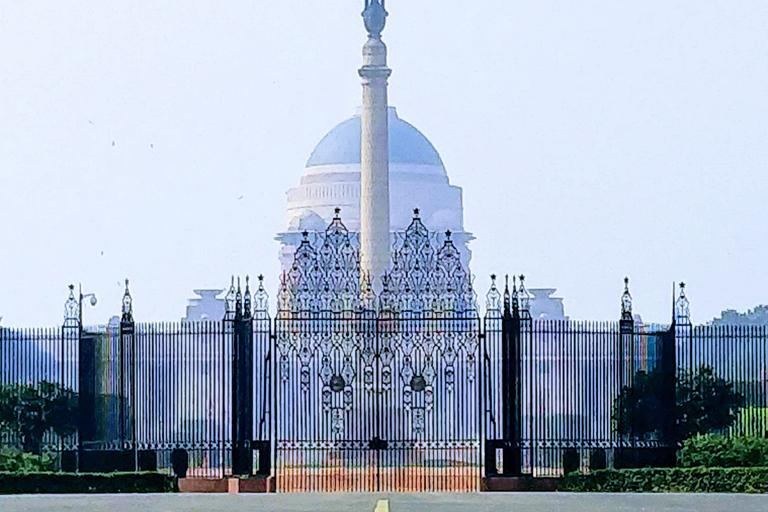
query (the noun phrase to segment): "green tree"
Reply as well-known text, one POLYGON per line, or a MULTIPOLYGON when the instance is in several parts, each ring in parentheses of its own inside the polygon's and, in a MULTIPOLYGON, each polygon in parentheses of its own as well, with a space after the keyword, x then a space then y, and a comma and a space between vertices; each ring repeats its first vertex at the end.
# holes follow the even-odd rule
POLYGON ((67 436, 76 432, 77 395, 71 390, 54 383, 43 381, 35 385, 21 384, 8 384, 0 386, 0 428, 20 441, 24 451, 41 455, 44 435, 51 430, 59 436, 67 436))
POLYGON ((677 373, 675 395, 675 404, 671 411, 667 411, 666 400, 670 391, 664 388, 661 372, 657 369, 650 372, 640 371, 636 373, 633 386, 624 386, 614 405, 614 419, 617 429, 620 434, 640 440, 647 440, 658 435, 668 412, 674 415, 674 441, 681 442, 697 434, 722 433, 734 423, 745 402, 744 397, 734 389, 734 384, 716 375, 711 367, 702 366, 691 372, 682 370, 677 373))
POLYGON ((733 383, 715 375, 714 371, 711 367, 701 366, 694 372, 682 372, 679 377, 676 388, 677 405, 679 410, 677 425, 678 437, 680 441, 687 439, 695 435, 713 433, 724 433, 736 420, 741 409, 745 404, 745 397, 740 393, 736 391, 733 383))

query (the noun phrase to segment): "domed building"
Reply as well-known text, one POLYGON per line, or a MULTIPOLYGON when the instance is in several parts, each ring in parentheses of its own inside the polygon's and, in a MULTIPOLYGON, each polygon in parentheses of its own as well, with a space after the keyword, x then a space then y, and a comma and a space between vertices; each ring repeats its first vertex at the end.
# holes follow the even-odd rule
MULTIPOLYGON (((287 190, 287 230, 276 237, 283 245, 279 254, 283 269, 290 268, 295 250, 301 240, 301 231, 323 231, 333 219, 336 208, 341 208, 341 220, 352 233, 360 231, 361 164, 361 116, 359 110, 355 115, 333 128, 318 144, 310 155, 298 186, 287 190)), ((432 143, 415 127, 399 117, 395 107, 388 107, 389 152, 390 226, 393 243, 395 233, 404 231, 412 221, 415 209, 419 208, 421 220, 428 229, 442 235, 449 230, 454 243, 461 253, 464 264, 468 266, 471 254, 467 243, 474 238, 464 229, 462 189, 450 183, 443 161, 432 143)))

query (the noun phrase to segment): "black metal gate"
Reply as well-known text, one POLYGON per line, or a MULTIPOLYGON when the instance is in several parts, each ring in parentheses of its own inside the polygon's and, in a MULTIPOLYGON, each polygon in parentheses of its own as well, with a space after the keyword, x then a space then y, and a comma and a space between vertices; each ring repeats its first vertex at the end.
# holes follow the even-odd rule
POLYGON ((162 470, 190 478, 274 477, 278 491, 474 491, 498 477, 559 476, 577 470, 671 465, 682 434, 676 395, 695 392, 696 378, 712 378, 746 402, 748 409, 734 409, 729 433, 762 433, 768 428, 766 360, 768 333, 765 327, 691 326, 688 301, 681 282, 671 325, 642 324, 633 315, 628 279, 622 297, 620 322, 589 322, 532 318, 522 276, 498 290, 494 276, 481 321, 470 278, 448 233, 443 237, 427 231, 417 216, 394 246, 392 267, 375 292, 367 276, 361 275, 355 240, 337 216, 325 232, 305 235, 289 272, 282 276, 275 320, 271 319, 262 277, 252 295, 247 277, 243 293, 232 278, 223 322, 135 323, 127 280, 121 317, 102 328, 83 330, 81 318, 82 296, 71 288, 61 329, 0 329, 0 446, 51 456, 56 469, 68 471, 162 470), (39 401, 55 404, 56 422, 32 429, 39 401))
POLYGON ((485 477, 504 476, 557 477, 572 471, 603 469, 607 467, 633 467, 674 465, 675 443, 673 439, 675 399, 676 350, 689 345, 681 342, 689 327, 687 320, 687 301, 682 294, 672 326, 635 324, 627 279, 622 300, 622 318, 620 322, 587 322, 531 318, 523 276, 505 286, 503 294, 496 288, 495 276, 487 299, 484 336, 484 384, 482 389, 486 420, 483 424, 484 454, 484 473, 485 477), (638 377, 657 379, 662 395, 656 415, 659 419, 652 432, 636 432, 632 422, 638 420, 631 414, 626 418, 617 417, 625 391, 633 387, 638 377))
POLYGON ((276 382, 276 474, 278 491, 477 491, 480 482, 479 321, 469 277, 462 268, 448 233, 441 247, 416 217, 395 252, 392 271, 383 279, 381 292, 377 298, 365 276, 361 282, 357 255, 348 233, 337 217, 314 248, 305 235, 290 273, 283 276, 276 321, 276 352, 278 356, 276 382))

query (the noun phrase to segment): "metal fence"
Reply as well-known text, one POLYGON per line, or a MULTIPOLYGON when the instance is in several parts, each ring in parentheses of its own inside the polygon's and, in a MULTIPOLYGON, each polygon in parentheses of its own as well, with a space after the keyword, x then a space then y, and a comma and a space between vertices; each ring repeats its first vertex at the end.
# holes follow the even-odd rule
POLYGON ((738 414, 721 432, 732 435, 768 435, 768 331, 766 327, 692 326, 682 286, 670 325, 639 324, 633 320, 628 281, 621 299, 621 319, 611 323, 531 319, 523 277, 498 289, 495 276, 481 315, 470 282, 449 239, 428 233, 417 217, 394 251, 393 268, 377 297, 365 276, 360 280, 358 257, 338 217, 312 246, 305 237, 292 270, 283 276, 275 319, 271 319, 261 276, 254 292, 233 280, 227 297, 226 318, 220 322, 136 324, 127 281, 121 319, 99 330, 82 329, 79 302, 71 289, 64 326, 51 329, 0 329, 0 445, 52 457, 56 469, 89 471, 158 469, 192 477, 220 478, 232 475, 274 476, 279 491, 478 491, 483 476, 558 476, 569 470, 672 464, 679 445, 677 410, 686 378, 694 392, 702 367, 741 398, 738 414), (642 384, 660 389, 652 417, 639 418, 626 411, 628 396, 642 384))
POLYGON ((481 475, 506 474, 516 465, 520 474, 551 476, 562 474, 569 456, 581 470, 626 465, 629 452, 666 446, 662 434, 643 438, 624 435, 617 429, 615 411, 622 388, 633 385, 638 372, 651 372, 662 364, 664 340, 673 338, 678 379, 699 367, 710 367, 745 399, 728 435, 768 435, 768 331, 765 326, 646 326, 632 323, 629 331, 619 322, 590 322, 519 319, 518 352, 511 352, 503 307, 490 306, 483 319, 429 316, 386 318, 379 314, 321 315, 280 315, 273 321, 262 311, 249 319, 252 353, 245 357, 251 384, 247 392, 233 390, 233 377, 243 365, 243 354, 236 356, 234 321, 133 325, 132 333, 115 324, 99 332, 72 332, 70 328, 0 330, 0 385, 6 390, 42 389, 52 400, 70 393, 76 397, 76 408, 61 428, 51 425, 41 435, 5 424, 0 439, 3 446, 55 455, 58 467, 66 469, 85 464, 98 469, 95 459, 119 469, 174 467, 174 455, 183 451, 190 477, 219 477, 239 473, 233 466, 234 439, 254 441, 246 450, 255 454, 247 472, 281 474, 279 490, 476 489, 481 475), (241 424, 248 432, 238 435, 233 424, 245 414, 250 419, 241 424), (506 447, 519 446, 518 458, 504 455, 506 447), (386 442, 384 448, 370 443, 376 438, 386 442))

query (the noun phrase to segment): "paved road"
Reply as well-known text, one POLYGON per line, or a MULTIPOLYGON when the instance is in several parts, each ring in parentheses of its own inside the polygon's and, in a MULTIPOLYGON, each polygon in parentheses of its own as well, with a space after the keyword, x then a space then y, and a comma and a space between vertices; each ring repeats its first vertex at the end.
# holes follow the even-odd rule
POLYGON ((130 495, 0 496, 0 512, 127 512, 140 511, 163 512, 200 512, 207 511, 242 512, 373 512, 379 499, 388 498, 390 512, 503 512, 515 511, 530 512, 627 512, 631 511, 690 512, 720 511, 725 512, 768 512, 768 495, 614 494, 573 494, 561 493, 511 494, 494 493, 465 495, 447 494, 296 494, 274 495, 204 495, 182 494, 160 495, 130 495))

